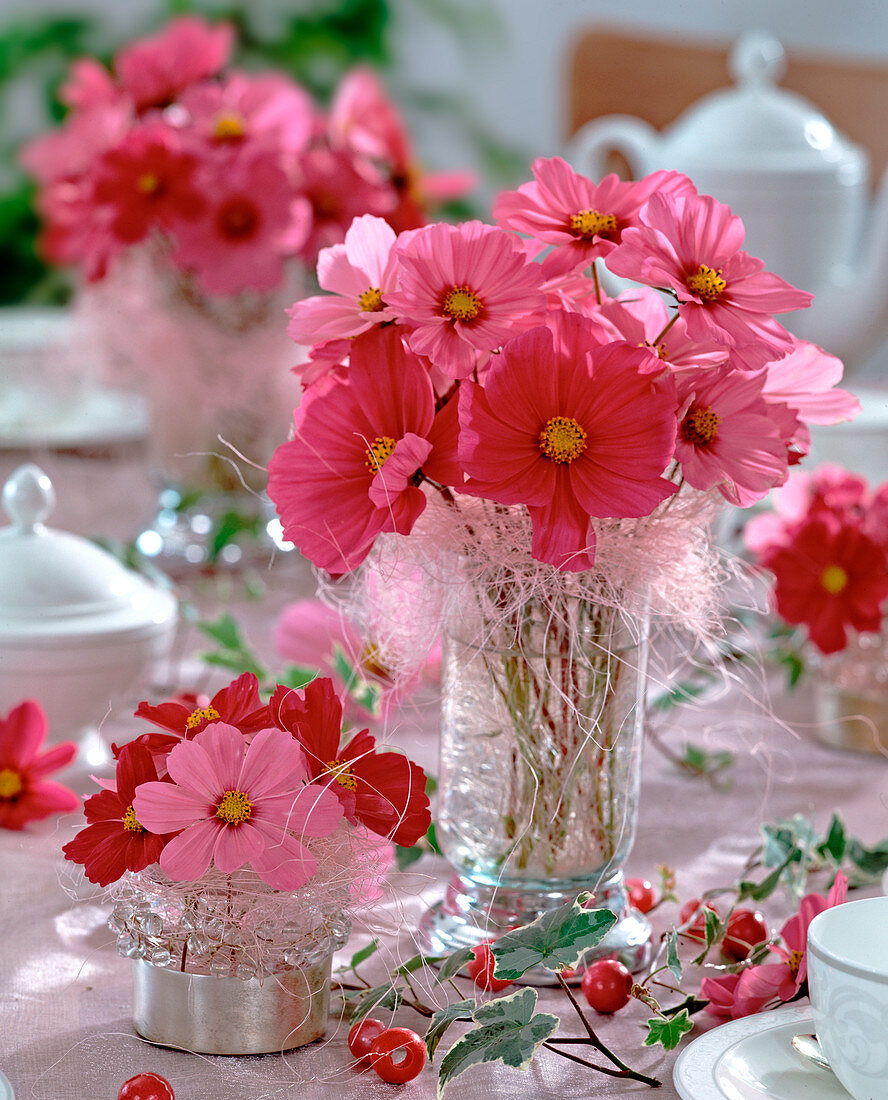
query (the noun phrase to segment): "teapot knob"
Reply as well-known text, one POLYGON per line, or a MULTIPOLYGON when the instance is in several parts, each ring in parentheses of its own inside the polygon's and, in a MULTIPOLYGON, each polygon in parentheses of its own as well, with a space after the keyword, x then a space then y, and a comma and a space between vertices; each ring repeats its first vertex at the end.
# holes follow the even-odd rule
POLYGON ((20 533, 32 533, 44 521, 54 508, 56 501, 56 495, 50 478, 40 467, 32 463, 27 463, 17 468, 5 483, 2 493, 4 508, 20 533))
POLYGON ((781 80, 786 70, 786 56, 782 44, 770 34, 762 31, 754 31, 743 35, 734 45, 730 53, 728 66, 732 78, 738 83, 746 87, 754 87, 773 86, 781 80))

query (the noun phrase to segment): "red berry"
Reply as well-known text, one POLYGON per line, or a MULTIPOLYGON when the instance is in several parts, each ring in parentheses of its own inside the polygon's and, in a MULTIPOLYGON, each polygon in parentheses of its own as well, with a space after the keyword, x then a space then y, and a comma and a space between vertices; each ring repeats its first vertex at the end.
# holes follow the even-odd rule
POLYGON ((497 992, 503 990, 512 984, 510 981, 494 977, 495 960, 488 943, 482 943, 473 949, 474 958, 465 966, 469 975, 479 989, 497 992))
POLYGON ((408 1028, 396 1027, 384 1030, 372 1043, 369 1057, 373 1068, 383 1081, 395 1084, 404 1083, 414 1079, 424 1068, 427 1058, 425 1043, 418 1034, 408 1028))
POLYGON ((120 1088, 117 1100, 175 1100, 173 1088, 166 1079, 159 1075, 151 1072, 146 1072, 137 1075, 127 1080, 120 1088))
POLYGON ((701 899, 695 898, 685 903, 680 910, 679 923, 684 924, 697 914, 693 922, 683 933, 691 938, 702 942, 705 941, 705 919, 704 910, 708 909, 720 917, 719 909, 711 902, 703 903, 701 899))
POLYGON ((348 1044, 351 1054, 359 1061, 365 1059, 369 1053, 374 1040, 387 1029, 387 1025, 379 1020, 371 1018, 365 1018, 353 1025, 348 1034, 348 1044))
POLYGON ((726 933, 722 946, 723 953, 735 962, 744 960, 755 946, 766 941, 770 935, 766 921, 760 912, 746 909, 735 909, 728 919, 726 933))
POLYGON ((625 883, 630 904, 642 913, 646 913, 654 907, 656 900, 654 890, 649 880, 637 878, 626 878, 625 883))
POLYGON ((630 1001, 630 993, 633 983, 632 975, 626 967, 615 959, 606 959, 594 962, 586 971, 582 978, 581 989, 589 1005, 599 1013, 608 1014, 615 1012, 624 1007, 630 1001))

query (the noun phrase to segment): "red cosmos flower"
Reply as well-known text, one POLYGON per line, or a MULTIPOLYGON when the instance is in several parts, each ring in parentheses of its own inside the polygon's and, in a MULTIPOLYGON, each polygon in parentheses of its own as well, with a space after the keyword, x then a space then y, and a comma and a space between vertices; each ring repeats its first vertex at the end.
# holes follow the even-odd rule
POLYGON ((364 729, 341 748, 342 705, 329 678, 320 678, 310 682, 300 693, 278 684, 269 704, 271 719, 279 727, 290 732, 302 746, 312 779, 333 791, 338 796, 348 821, 362 824, 375 833, 403 846, 412 846, 428 831, 431 821, 424 770, 396 751, 377 751, 375 739, 364 729))
POLYGON ((568 571, 580 571, 593 565, 595 535, 589 518, 648 516, 676 487, 661 476, 672 459, 677 425, 675 396, 670 387, 662 387, 650 372, 651 360, 647 351, 618 342, 600 346, 599 330, 592 320, 571 313, 552 313, 552 329, 539 327, 511 341, 488 370, 483 387, 465 380, 461 385, 459 403, 460 433, 459 456, 470 479, 461 491, 508 504, 526 504, 533 523, 532 555, 568 571))
POLYGON ((119 52, 115 59, 115 71, 124 89, 139 109, 167 106, 184 89, 193 83, 218 73, 227 62, 232 48, 234 32, 230 24, 211 25, 198 16, 185 16, 172 21, 157 35, 136 41, 119 52))
POLYGON ((97 164, 92 196, 94 204, 110 206, 114 212, 110 228, 115 237, 129 245, 143 240, 154 226, 168 227, 172 222, 193 220, 201 216, 206 207, 205 198, 195 189, 192 178, 199 162, 192 154, 181 151, 172 144, 168 127, 146 126, 132 132, 115 148, 104 153, 97 164))
POLYGON ((878 632, 882 621, 881 605, 888 596, 888 558, 884 549, 852 522, 845 523, 827 513, 822 513, 807 520, 794 531, 787 545, 775 547, 762 555, 762 564, 775 574, 775 597, 778 614, 788 623, 807 625, 811 641, 824 653, 837 652, 845 647, 847 627, 860 631, 878 632))
POLYGON ((624 182, 612 173, 597 184, 577 173, 560 157, 537 158, 532 167, 534 180, 520 186, 517 191, 504 192, 498 196, 493 209, 494 219, 508 229, 529 234, 554 247, 543 262, 544 277, 549 278, 589 264, 597 258, 607 256, 619 245, 624 230, 638 223, 639 211, 656 189, 661 193, 696 194, 692 182, 680 173, 660 171, 634 182, 624 182))
POLYGON ((735 363, 745 369, 756 369, 794 349, 794 340, 771 315, 807 307, 813 296, 795 288, 771 272, 764 271, 764 262, 740 250, 744 237, 743 223, 729 208, 709 196, 668 196, 652 194, 642 214, 645 224, 624 230, 620 247, 607 257, 607 266, 614 273, 651 286, 672 288, 691 338, 719 343, 733 350, 735 363))
POLYGON ((48 775, 67 766, 77 753, 76 745, 71 742, 61 743, 40 754, 47 730, 47 719, 41 708, 35 701, 25 700, 0 719, 0 828, 20 830, 31 820, 38 820, 52 814, 70 812, 78 808, 79 800, 66 786, 43 779, 48 775))
POLYGON ((121 749, 116 766, 116 789, 105 789, 85 800, 84 811, 88 824, 62 849, 67 859, 83 865, 88 879, 101 886, 106 886, 122 877, 125 871, 139 871, 157 861, 165 845, 176 833, 156 835, 147 831, 136 818, 132 806, 137 788, 140 784, 159 779, 150 751, 135 741, 121 749))
POLYGON ((248 736, 269 726, 268 707, 260 702, 258 678, 253 673, 244 673, 214 695, 211 700, 201 702, 196 696, 182 696, 183 701, 173 700, 154 706, 142 700, 135 713, 135 717, 142 718, 163 729, 169 731, 167 735, 152 733, 141 735, 136 741, 155 755, 165 754, 182 739, 191 739, 213 722, 223 721, 238 728, 243 734, 248 736))
POLYGON ((408 534, 427 503, 419 483, 423 475, 450 486, 463 480, 456 458, 456 417, 452 402, 436 415, 432 382, 422 361, 403 347, 398 327, 374 328, 354 339, 346 377, 330 375, 321 389, 309 390, 295 415, 295 438, 278 447, 269 465, 268 492, 281 518, 285 535, 317 566, 337 575, 359 566, 382 531, 408 534))
POLYGON ((203 216, 172 226, 176 243, 171 259, 178 267, 196 272, 207 293, 232 294, 245 290, 271 290, 283 280, 285 253, 299 246, 308 234, 311 217, 306 200, 295 199, 287 176, 275 159, 269 155, 247 156, 230 156, 224 171, 216 164, 206 166, 199 177, 209 198, 203 216))

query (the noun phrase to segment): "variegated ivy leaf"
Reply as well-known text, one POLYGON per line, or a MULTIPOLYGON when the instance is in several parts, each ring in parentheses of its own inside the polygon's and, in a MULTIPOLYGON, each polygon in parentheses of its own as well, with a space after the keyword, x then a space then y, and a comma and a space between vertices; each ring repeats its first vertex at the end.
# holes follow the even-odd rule
POLYGON ((687 1009, 683 1008, 682 1010, 669 1018, 661 1017, 648 1020, 649 1033, 644 1040, 644 1045, 652 1046, 658 1044, 663 1045, 666 1050, 672 1050, 677 1046, 684 1034, 692 1030, 694 1025, 690 1019, 687 1009))
POLYGON ((455 975, 474 958, 474 948, 466 947, 457 950, 448 955, 440 965, 436 979, 437 984, 442 983, 455 975))
POLYGON ((579 896, 574 902, 544 913, 530 924, 502 935, 490 946, 495 961, 494 976, 501 979, 516 980, 537 965, 553 971, 566 967, 575 968, 586 951, 598 945, 616 921, 616 916, 610 909, 584 909, 582 904, 592 896, 587 893, 579 896))
POLYGON ((425 1041, 430 1061, 433 1057, 436 1049, 446 1031, 452 1023, 461 1017, 470 1017, 476 1008, 476 1000, 468 999, 449 1004, 434 1014, 430 1021, 425 1037, 425 1041))
POLYGON ((674 978, 677 983, 681 983, 683 971, 677 948, 677 932, 673 926, 667 934, 665 939, 666 949, 666 966, 674 978))
POLYGON ((519 1069, 526 1069, 540 1045, 556 1032, 560 1024, 558 1017, 547 1013, 534 1013, 538 994, 531 988, 524 988, 515 993, 486 1003, 477 1008, 471 1017, 479 1026, 456 1041, 442 1060, 438 1080, 438 1095, 440 1099, 448 1084, 472 1065, 497 1061, 519 1069))

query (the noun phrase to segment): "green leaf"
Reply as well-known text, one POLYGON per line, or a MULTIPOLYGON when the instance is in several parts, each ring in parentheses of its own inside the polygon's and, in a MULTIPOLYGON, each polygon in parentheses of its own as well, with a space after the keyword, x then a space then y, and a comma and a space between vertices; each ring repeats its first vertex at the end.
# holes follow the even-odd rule
POLYGON ((277 682, 291 689, 298 690, 304 687, 318 677, 320 674, 319 670, 301 666, 292 665, 287 667, 282 675, 277 682))
POLYGON ((430 1061, 434 1056, 435 1051, 443 1036, 451 1024, 461 1017, 471 1016, 476 1008, 476 1000, 468 999, 449 1004, 434 1014, 431 1019, 425 1035, 425 1041, 430 1061))
POLYGON ((349 964, 349 968, 353 970, 359 965, 374 954, 375 954, 379 947, 379 940, 374 937, 367 945, 356 952, 352 957, 349 964))
POLYGON ((422 847, 418 844, 410 847, 395 845, 395 860, 396 866, 399 871, 405 870, 415 863, 426 853, 422 847))
POLYGON ((666 951, 666 966, 675 979, 676 983, 681 983, 683 972, 681 962, 678 955, 677 944, 678 935, 674 927, 672 927, 665 937, 666 951))
POLYGON ((826 835, 823 841, 817 848, 818 853, 823 856, 829 855, 837 865, 841 863, 845 853, 847 842, 844 824, 837 814, 833 813, 826 835))
POLYGON ((681 1040, 682 1036, 693 1029, 694 1025, 689 1018, 687 1008, 682 1008, 679 1012, 668 1018, 653 1018, 648 1020, 649 1033, 644 1040, 644 1045, 650 1046, 661 1044, 667 1050, 673 1050, 681 1040))
POLYGON ((457 1040, 442 1060, 438 1080, 438 1097, 442 1095, 448 1084, 457 1076, 473 1065, 498 1061, 517 1069, 525 1069, 542 1043, 555 1033, 560 1025, 559 1017, 546 1013, 534 1014, 538 996, 533 988, 524 988, 515 993, 486 1003, 476 1009, 471 1017, 479 1026, 457 1040))
POLYGON ((700 748, 690 743, 684 743, 683 754, 677 762, 686 769, 700 775, 712 776, 730 767, 733 763, 734 757, 729 751, 718 751, 712 752, 700 748))
POLYGON ((434 966, 442 960, 443 956, 434 956, 418 954, 412 957, 398 967, 395 973, 399 975, 407 975, 426 966, 434 966))
POLYGON ((616 915, 609 909, 583 909, 583 902, 590 898, 591 894, 581 894, 574 902, 544 913, 529 925, 503 934, 490 947, 495 960, 494 977, 515 981, 535 965, 554 971, 566 967, 575 968, 586 951, 598 945, 616 921, 616 915))
POLYGON ((868 876, 878 876, 888 869, 888 837, 871 848, 866 848, 858 839, 850 839, 848 846, 848 856, 854 865, 868 876))
POLYGON ((436 983, 440 984, 455 976, 465 965, 473 959, 474 955, 474 950, 471 946, 457 950, 447 956, 438 971, 436 983))
POLYGON ((387 1009, 395 1012, 403 1000, 402 989, 389 982, 365 991, 363 997, 356 1006, 352 1007, 350 1011, 350 1020, 355 1021, 360 1020, 376 1009, 387 1009))

